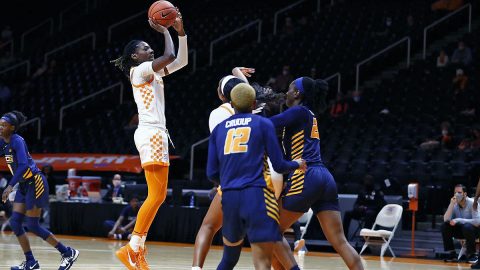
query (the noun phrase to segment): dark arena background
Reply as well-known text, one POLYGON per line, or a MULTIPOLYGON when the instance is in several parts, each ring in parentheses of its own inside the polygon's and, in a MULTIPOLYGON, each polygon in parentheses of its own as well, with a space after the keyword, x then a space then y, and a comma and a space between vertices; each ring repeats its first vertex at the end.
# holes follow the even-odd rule
MULTIPOLYGON (((171 0, 181 13, 188 38, 188 65, 164 78, 166 127, 174 146, 169 145, 170 162, 167 197, 156 215, 147 238, 150 269, 191 269, 195 239, 217 188, 206 175, 210 113, 222 104, 217 92, 219 81, 237 67, 255 69, 248 81, 283 97, 292 81, 301 76, 325 80, 328 84, 325 110, 315 112, 318 123, 322 163, 335 178, 344 232, 347 240, 360 255, 364 269, 477 269, 480 218, 476 205, 480 192, 477 188, 480 180, 480 31, 479 2, 474 0, 326 0, 272 1, 171 0), (396 206, 401 206, 398 214, 392 214, 396 206)), ((31 156, 48 181, 49 205, 41 210, 40 225, 53 233, 63 242, 79 250, 81 255, 71 269, 124 269, 114 252, 131 238, 128 228, 117 233, 111 227, 134 197, 143 202, 147 196, 146 180, 134 139, 139 119, 131 83, 111 62, 121 56, 125 45, 132 39, 146 40, 159 58, 164 50, 164 37, 148 25, 147 10, 154 1, 81 0, 77 1, 50 0, 3 3, 0 14, 0 107, 3 114, 16 110, 28 117, 17 133, 25 139, 31 156)), ((347 269, 346 265, 326 238, 316 217, 310 211, 285 233, 300 269, 347 269)), ((14 193, 11 198, 0 205, 0 270, 22 263, 24 256, 10 223, 14 193)), ((58 269, 58 259, 54 249, 33 234, 24 223, 35 257, 44 269, 58 269)), ((213 238, 213 245, 202 269, 216 269, 223 254, 221 229, 213 238)), ((252 250, 247 238, 236 269, 253 269, 252 250)), ((0 162, 0 191, 4 191, 13 177, 3 157, 0 162)), ((176 53, 179 47, 176 30, 169 27, 176 53)), ((282 100, 279 111, 287 110, 282 100)), ((279 142, 283 131, 278 130, 279 142)))

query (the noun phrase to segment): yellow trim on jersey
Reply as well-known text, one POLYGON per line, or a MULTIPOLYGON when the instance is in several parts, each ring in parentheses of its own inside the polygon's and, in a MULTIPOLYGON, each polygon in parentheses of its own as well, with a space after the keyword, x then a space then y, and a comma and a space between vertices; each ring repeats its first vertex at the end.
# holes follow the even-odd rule
POLYGON ((272 191, 266 188, 263 189, 264 193, 265 201, 267 213, 267 215, 273 219, 278 223, 279 223, 279 210, 278 205, 275 199, 274 195, 272 191))
POLYGON ((304 148, 304 130, 301 130, 292 136, 291 150, 290 156, 292 160, 298 159, 302 157, 304 148))
POLYGON ((45 190, 45 189, 42 178, 41 176, 37 174, 37 175, 34 176, 35 182, 35 198, 37 199, 42 195, 45 190))
POLYGON ((267 155, 265 154, 264 153, 263 168, 263 174, 266 184, 267 188, 272 191, 274 191, 274 189, 273 182, 272 182, 270 170, 267 159, 267 155))
POLYGON ((293 175, 290 180, 291 181, 291 185, 286 195, 287 196, 289 196, 302 193, 303 192, 304 182, 305 173, 301 171, 297 170, 293 175))
POLYGON ((141 84, 136 85, 132 83, 132 86, 137 88, 142 87, 144 86, 152 83, 154 79, 153 75, 151 80, 141 84))
POLYGON ((27 169, 23 175, 23 178, 26 179, 32 177, 33 175, 30 168, 27 168, 27 169))

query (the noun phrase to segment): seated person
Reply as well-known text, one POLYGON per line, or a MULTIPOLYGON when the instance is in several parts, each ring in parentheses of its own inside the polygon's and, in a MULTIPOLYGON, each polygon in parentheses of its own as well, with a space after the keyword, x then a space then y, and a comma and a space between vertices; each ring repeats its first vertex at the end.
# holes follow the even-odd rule
POLYGON ((377 215, 386 203, 383 192, 379 188, 375 187, 373 177, 370 175, 366 175, 363 180, 364 187, 362 191, 358 194, 357 200, 355 202, 353 210, 345 212, 343 221, 344 231, 348 240, 348 233, 350 225, 352 219, 360 220, 363 219, 365 223, 364 226, 366 228, 372 228, 375 221, 377 215))
POLYGON ((121 180, 122 182, 121 175, 119 174, 115 174, 112 179, 112 186, 110 186, 107 192, 102 199, 106 202, 112 202, 112 198, 117 197, 123 197, 123 189, 121 185, 121 180))
POLYGON ((118 221, 108 220, 104 221, 104 226, 108 231, 108 237, 115 239, 129 239, 133 230, 136 220, 138 212, 140 205, 139 201, 137 197, 133 196, 130 200, 129 205, 124 208, 121 213, 117 220, 118 221))
POLYGON ((473 209, 473 199, 467 196, 466 187, 461 184, 456 184, 454 191, 454 196, 451 198, 450 203, 444 215, 444 222, 441 227, 444 249, 450 255, 444 260, 447 262, 457 261, 457 255, 454 247, 453 238, 454 237, 458 239, 465 239, 467 248, 467 261, 470 263, 476 263, 478 259, 476 252, 475 239, 479 237, 480 231, 479 227, 480 223, 478 212, 473 209))

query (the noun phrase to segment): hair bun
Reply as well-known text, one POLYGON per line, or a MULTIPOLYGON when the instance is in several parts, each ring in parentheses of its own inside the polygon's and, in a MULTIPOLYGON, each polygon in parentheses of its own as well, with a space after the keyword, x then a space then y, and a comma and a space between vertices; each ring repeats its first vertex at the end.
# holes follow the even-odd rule
POLYGON ((22 112, 15 110, 10 113, 14 114, 17 119, 18 123, 16 124, 18 125, 17 130, 27 119, 27 118, 22 112))

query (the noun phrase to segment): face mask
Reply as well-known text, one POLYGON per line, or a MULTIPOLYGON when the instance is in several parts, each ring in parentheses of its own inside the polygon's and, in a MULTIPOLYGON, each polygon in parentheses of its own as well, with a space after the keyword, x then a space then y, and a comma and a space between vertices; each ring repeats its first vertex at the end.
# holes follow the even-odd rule
POLYGON ((355 102, 359 102, 360 101, 360 97, 358 96, 354 96, 353 99, 355 102))
POLYGON ((283 70, 283 75, 288 75, 289 71, 287 70, 283 70))
POLYGON ((448 131, 446 130, 442 130, 442 135, 446 136, 447 134, 448 136, 448 131))
POLYGON ((456 193, 455 195, 457 202, 460 202, 463 198, 463 193, 456 193))

